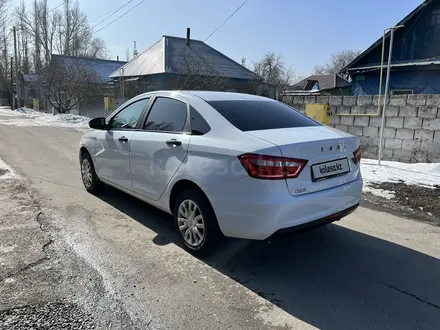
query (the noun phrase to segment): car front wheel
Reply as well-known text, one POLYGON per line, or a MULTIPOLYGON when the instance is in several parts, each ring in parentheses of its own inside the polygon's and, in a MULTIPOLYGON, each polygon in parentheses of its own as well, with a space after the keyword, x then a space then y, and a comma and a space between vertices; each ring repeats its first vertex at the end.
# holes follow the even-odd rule
POLYGON ((104 185, 99 179, 96 174, 91 156, 86 152, 84 152, 81 157, 80 162, 81 171, 81 175, 84 186, 89 193, 95 194, 102 190, 104 185))
POLYGON ((178 231, 183 244, 188 251, 194 254, 201 255, 205 255, 211 251, 222 236, 216 217, 211 205, 206 197, 200 192, 193 190, 186 190, 178 196, 174 209, 174 215, 175 225, 178 231))

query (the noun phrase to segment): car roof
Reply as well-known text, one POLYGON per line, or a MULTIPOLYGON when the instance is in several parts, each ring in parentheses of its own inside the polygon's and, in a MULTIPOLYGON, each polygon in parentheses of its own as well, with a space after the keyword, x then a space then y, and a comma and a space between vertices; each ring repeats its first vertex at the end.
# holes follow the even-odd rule
POLYGON ((264 97, 254 95, 231 92, 204 91, 181 91, 182 95, 185 94, 190 94, 198 97, 206 101, 210 101, 231 100, 251 100, 267 101, 272 100, 264 97))
POLYGON ((205 101, 222 101, 220 100, 229 101, 233 100, 242 101, 248 100, 259 101, 273 101, 272 99, 265 97, 247 94, 231 92, 204 91, 169 90, 164 91, 160 90, 146 93, 138 96, 143 96, 155 94, 170 95, 180 95, 184 97, 194 96, 202 99, 205 101))

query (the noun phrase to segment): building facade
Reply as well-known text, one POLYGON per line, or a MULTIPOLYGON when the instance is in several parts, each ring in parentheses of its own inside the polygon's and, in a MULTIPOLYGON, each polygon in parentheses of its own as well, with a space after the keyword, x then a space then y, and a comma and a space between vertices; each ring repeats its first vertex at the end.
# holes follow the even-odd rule
MULTIPOLYGON (((397 29, 394 36, 391 71, 390 88, 391 94, 440 94, 440 0, 426 0, 396 25, 404 25, 404 27, 397 29)), ((351 76, 351 95, 379 95, 381 61, 382 53, 382 37, 344 68, 343 72, 351 76)), ((384 93, 385 86, 386 68, 390 43, 390 34, 388 33, 385 42, 384 55, 384 71, 382 85, 382 93, 384 93)))

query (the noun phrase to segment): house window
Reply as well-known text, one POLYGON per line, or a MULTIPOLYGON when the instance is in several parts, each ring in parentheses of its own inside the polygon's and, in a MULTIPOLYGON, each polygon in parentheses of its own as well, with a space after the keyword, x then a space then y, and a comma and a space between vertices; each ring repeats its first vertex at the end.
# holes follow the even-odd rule
POLYGON ((435 10, 434 12, 433 10, 431 22, 431 26, 439 26, 440 24, 440 10, 435 10))
POLYGON ((397 89, 395 90, 391 90, 391 95, 402 95, 413 94, 413 90, 411 89, 397 89))

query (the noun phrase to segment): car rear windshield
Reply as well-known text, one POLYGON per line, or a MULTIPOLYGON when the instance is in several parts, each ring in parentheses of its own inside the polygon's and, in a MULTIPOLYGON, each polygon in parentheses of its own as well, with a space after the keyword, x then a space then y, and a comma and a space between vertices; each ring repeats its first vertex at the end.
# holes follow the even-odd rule
POLYGON ((302 127, 319 126, 320 124, 290 107, 280 102, 272 101, 254 101, 231 100, 227 101, 209 101, 208 103, 214 108, 232 124, 237 128, 243 131, 264 130, 297 127, 302 127))

